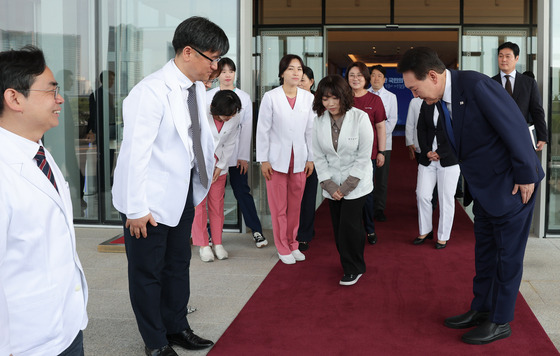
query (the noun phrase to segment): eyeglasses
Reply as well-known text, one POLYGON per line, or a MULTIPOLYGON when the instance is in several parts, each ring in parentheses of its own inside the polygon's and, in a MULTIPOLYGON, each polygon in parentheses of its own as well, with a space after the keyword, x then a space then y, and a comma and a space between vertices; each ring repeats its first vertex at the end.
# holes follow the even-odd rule
POLYGON ((210 64, 218 63, 221 59, 221 57, 219 57, 215 59, 213 59, 207 56, 199 50, 192 46, 189 46, 193 49, 199 54, 210 61, 212 63, 210 64))
POLYGON ((351 79, 358 78, 363 78, 364 76, 360 73, 356 74, 349 74, 349 78, 353 78, 351 79))
POLYGON ((60 92, 60 87, 57 85, 55 89, 51 90, 35 89, 17 89, 15 90, 22 91, 37 91, 48 92, 52 92, 54 93, 54 97, 55 101, 58 97, 60 92))

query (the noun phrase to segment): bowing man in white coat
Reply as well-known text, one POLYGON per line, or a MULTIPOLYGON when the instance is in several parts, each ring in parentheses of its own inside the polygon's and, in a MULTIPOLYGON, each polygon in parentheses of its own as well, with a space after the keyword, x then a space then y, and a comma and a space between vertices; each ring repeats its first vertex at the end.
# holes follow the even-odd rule
POLYGON ((222 233, 224 221, 224 202, 225 186, 229 163, 238 139, 240 120, 239 113, 243 107, 239 98, 232 90, 221 90, 213 98, 208 116, 208 121, 216 147, 214 155, 215 161, 212 183, 207 197, 196 207, 192 231, 193 244, 200 247, 199 253, 202 261, 209 262, 214 261, 214 254, 220 260, 228 258, 228 254, 222 244, 222 233), (206 227, 209 214, 210 228, 214 251, 209 247, 209 235, 206 227))
POLYGON ((229 42, 223 30, 205 18, 191 17, 177 26, 172 43, 176 54, 162 69, 145 78, 133 88, 123 103, 124 136, 114 175, 113 204, 122 215, 128 264, 129 289, 132 306, 147 355, 176 355, 170 344, 175 344, 188 349, 199 349, 211 346, 213 342, 201 338, 193 333, 186 318, 189 295, 190 236, 195 207, 204 199, 210 187, 214 162, 214 143, 206 115, 205 89, 203 83, 217 67, 218 57, 229 49, 229 42))
POLYGON ((28 46, 18 51, 8 51, 0 53, 0 85, 2 92, 0 103, 0 355, 37 356, 58 355, 64 352, 69 355, 83 355, 83 331, 88 321, 86 310, 87 298, 87 285, 77 253, 71 200, 69 186, 50 153, 43 146, 41 139, 46 131, 58 125, 61 106, 64 102, 52 72, 46 65, 42 51, 34 47, 28 46))
POLYGON ((279 66, 279 75, 281 86, 265 93, 260 106, 257 127, 256 147, 257 161, 261 163, 261 170, 266 180, 267 194, 271 216, 275 244, 281 261, 287 264, 293 264, 297 261, 305 261, 305 255, 298 250, 299 244, 296 239, 298 230, 301 202, 305 186, 306 178, 313 172, 312 135, 312 127, 314 114, 312 110, 313 96, 310 92, 297 87, 303 75, 303 62, 299 56, 287 54, 281 60, 279 66))
POLYGON ((362 220, 362 211, 368 195, 373 189, 373 169, 371 157, 374 139, 374 133, 368 114, 361 110, 352 107, 354 101, 352 89, 345 79, 338 75, 330 75, 320 80, 312 108, 318 115, 315 122, 313 132, 313 143, 315 163, 319 182, 323 190, 323 196, 328 198, 336 244, 344 274, 339 284, 346 286, 355 284, 365 271, 364 251, 366 234, 362 220))

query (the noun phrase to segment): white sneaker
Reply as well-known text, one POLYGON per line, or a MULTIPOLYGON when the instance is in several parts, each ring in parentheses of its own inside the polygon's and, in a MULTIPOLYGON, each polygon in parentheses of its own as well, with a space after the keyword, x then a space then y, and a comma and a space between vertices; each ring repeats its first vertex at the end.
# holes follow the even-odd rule
POLYGON ((268 241, 266 239, 260 232, 254 232, 253 235, 257 249, 268 245, 268 241))
POLYGON ((304 261, 306 258, 304 254, 298 249, 295 250, 291 252, 291 253, 295 260, 299 262, 300 261, 304 261))
POLYGON ((224 249, 223 245, 219 244, 220 245, 214 245, 214 252, 216 256, 219 260, 223 260, 228 258, 228 254, 226 250, 224 249))
POLYGON ((285 264, 295 264, 296 262, 296 260, 292 254, 286 255, 282 255, 278 253, 279 259, 285 264))
POLYGON ((210 246, 202 246, 199 251, 200 257, 203 262, 213 262, 214 260, 214 255, 210 246))

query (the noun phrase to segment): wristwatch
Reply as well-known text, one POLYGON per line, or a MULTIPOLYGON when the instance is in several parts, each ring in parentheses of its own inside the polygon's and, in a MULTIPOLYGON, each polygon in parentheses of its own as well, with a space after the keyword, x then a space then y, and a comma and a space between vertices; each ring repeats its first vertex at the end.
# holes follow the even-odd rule
POLYGON ((381 155, 385 156, 385 151, 378 151, 378 154, 383 154, 381 155))

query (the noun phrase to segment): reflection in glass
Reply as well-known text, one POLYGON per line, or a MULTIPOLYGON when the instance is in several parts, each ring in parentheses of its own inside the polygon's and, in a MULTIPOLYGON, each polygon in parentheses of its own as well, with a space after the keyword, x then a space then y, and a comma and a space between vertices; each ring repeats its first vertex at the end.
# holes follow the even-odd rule
POLYGON ((549 186, 548 223, 547 230, 560 230, 560 44, 560 3, 556 1, 550 1, 550 23, 551 27, 550 40, 550 73, 551 77, 550 96, 550 116, 549 127, 550 135, 549 150, 550 160, 547 174, 547 178, 549 186))

